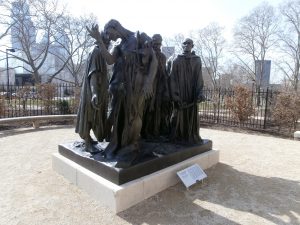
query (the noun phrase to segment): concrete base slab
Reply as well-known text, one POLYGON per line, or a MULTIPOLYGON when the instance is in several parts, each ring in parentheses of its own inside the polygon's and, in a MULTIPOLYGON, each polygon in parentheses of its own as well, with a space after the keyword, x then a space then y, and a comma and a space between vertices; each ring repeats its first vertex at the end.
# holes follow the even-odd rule
MULTIPOLYGON (((181 162, 189 158, 211 150, 212 148, 212 141, 210 140, 204 139, 202 143, 191 145, 183 145, 166 142, 150 142, 140 141, 139 144, 141 151, 136 156, 133 152, 132 154, 134 161, 127 161, 121 158, 107 160, 100 152, 92 154, 86 152, 82 147, 82 142, 71 142, 58 145, 58 151, 60 154, 94 173, 118 185, 121 185, 136 179, 140 178, 181 162), (119 166, 121 165, 126 167, 119 166)), ((107 142, 105 143, 98 143, 97 148, 102 149, 107 146, 107 142)))
POLYGON ((206 169, 214 165, 219 162, 219 150, 212 150, 195 156, 169 167, 121 185, 117 185, 83 167, 56 152, 52 156, 52 166, 55 171, 62 175, 72 183, 88 193, 91 197, 110 209, 115 213, 120 212, 158 193, 179 182, 180 180, 177 175, 176 172, 194 164, 199 164, 202 169, 206 169))

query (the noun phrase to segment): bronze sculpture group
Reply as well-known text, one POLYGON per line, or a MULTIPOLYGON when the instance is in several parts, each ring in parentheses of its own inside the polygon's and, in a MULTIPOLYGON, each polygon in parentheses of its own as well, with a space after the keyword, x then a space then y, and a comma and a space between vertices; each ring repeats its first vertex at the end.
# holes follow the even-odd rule
POLYGON ((199 133, 198 103, 204 100, 202 92, 203 82, 200 58, 192 52, 193 42, 190 38, 183 42, 183 53, 168 62, 169 66, 167 71, 167 59, 161 51, 162 39, 161 35, 156 34, 151 38, 144 33, 130 31, 125 28, 116 20, 111 20, 104 26, 104 31, 100 33, 97 25, 87 28, 91 36, 96 40, 96 44, 88 59, 86 72, 83 82, 77 121, 76 131, 85 142, 85 151, 93 153, 100 150, 94 147, 97 142, 93 141, 90 135, 90 129, 94 132, 97 141, 101 142, 106 139, 109 143, 102 152, 103 157, 109 160, 124 156, 133 160, 142 150, 139 143, 141 139, 148 141, 159 141, 189 144, 198 144, 202 142, 199 133), (107 65, 113 65, 112 76, 108 82, 107 65), (115 41, 120 38, 120 42, 108 51, 110 41, 115 41))

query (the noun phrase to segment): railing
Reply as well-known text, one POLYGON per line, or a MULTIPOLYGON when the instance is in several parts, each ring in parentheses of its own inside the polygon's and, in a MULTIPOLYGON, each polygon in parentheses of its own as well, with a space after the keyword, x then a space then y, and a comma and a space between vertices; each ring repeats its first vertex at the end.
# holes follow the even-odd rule
MULTIPOLYGON (((29 86, 18 86, 10 85, 8 91, 6 85, 0 85, 0 118, 6 118, 30 116, 53 115, 76 114, 78 108, 80 96, 80 87, 70 84, 41 84, 43 85, 29 86)), ((200 123, 217 124, 228 126, 237 126, 241 127, 265 130, 271 128, 276 129, 272 121, 272 109, 276 101, 277 92, 268 89, 257 91, 252 90, 251 94, 251 98, 254 109, 254 114, 247 120, 241 123, 235 119, 231 111, 226 105, 225 101, 226 97, 235 97, 234 91, 230 89, 209 89, 205 88, 203 92, 207 100, 199 104, 200 123)))
POLYGON ((52 115, 73 114, 77 112, 79 100, 80 88, 70 84, 41 84, 43 85, 31 86, 21 86, 9 85, 8 90, 6 85, 0 85, 0 118, 22 117, 25 116, 52 115))
POLYGON ((276 97, 278 93, 268 89, 264 90, 256 91, 252 90, 251 94, 251 98, 252 104, 254 108, 254 112, 249 119, 241 123, 237 121, 231 111, 226 105, 226 97, 235 98, 235 92, 231 89, 204 89, 203 92, 206 98, 205 102, 200 103, 199 107, 200 117, 200 123, 219 124, 229 126, 238 126, 247 128, 262 129, 266 129, 271 126, 275 126, 272 124, 271 115, 272 111, 271 110, 274 105, 276 97))

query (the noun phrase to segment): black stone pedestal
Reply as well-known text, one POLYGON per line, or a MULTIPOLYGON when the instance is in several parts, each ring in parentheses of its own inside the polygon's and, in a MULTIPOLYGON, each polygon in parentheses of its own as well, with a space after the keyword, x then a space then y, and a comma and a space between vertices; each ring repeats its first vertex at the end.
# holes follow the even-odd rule
POLYGON ((178 163, 192 157, 208 151, 212 149, 212 142, 209 140, 203 140, 202 144, 190 145, 191 146, 166 143, 142 142, 140 144, 141 152, 131 166, 127 168, 117 168, 117 162, 112 160, 109 161, 104 158, 101 153, 94 154, 85 152, 81 147, 78 147, 78 142, 75 142, 59 145, 59 153, 65 157, 73 161, 87 169, 118 185, 120 185, 160 170, 178 163))

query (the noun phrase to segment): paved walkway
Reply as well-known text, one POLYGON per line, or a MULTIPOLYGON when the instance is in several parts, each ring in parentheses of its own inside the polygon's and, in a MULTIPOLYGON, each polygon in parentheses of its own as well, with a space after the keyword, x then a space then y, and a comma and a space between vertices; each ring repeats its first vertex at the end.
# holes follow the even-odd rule
POLYGON ((221 160, 219 164, 207 170, 208 178, 203 184, 196 184, 189 191, 180 183, 160 193, 117 215, 113 215, 110 211, 94 201, 85 193, 53 171, 51 167, 51 154, 57 151, 57 144, 79 139, 71 126, 62 128, 40 129, 36 131, 31 129, 19 130, 15 132, 0 132, 0 224, 37 225, 45 224, 50 225, 70 225, 103 224, 107 225, 130 224, 145 225, 188 224, 247 224, 251 225, 272 224, 300 224, 300 142, 296 141, 264 136, 260 136, 207 129, 201 129, 201 136, 213 140, 214 148, 221 150, 221 160))

